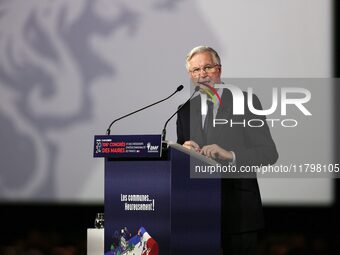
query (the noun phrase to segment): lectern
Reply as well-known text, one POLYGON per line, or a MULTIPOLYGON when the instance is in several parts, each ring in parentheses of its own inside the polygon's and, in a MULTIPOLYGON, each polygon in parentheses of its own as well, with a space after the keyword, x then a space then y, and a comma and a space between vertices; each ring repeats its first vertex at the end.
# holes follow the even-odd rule
POLYGON ((94 157, 105 157, 105 196, 104 201, 105 225, 105 254, 111 254, 142 255, 146 254, 177 255, 199 254, 220 255, 220 216, 221 200, 220 191, 221 187, 219 179, 190 179, 190 165, 204 165, 210 163, 202 156, 192 157, 188 151, 179 145, 162 146, 160 135, 135 135, 133 136, 95 136, 94 151, 94 157))

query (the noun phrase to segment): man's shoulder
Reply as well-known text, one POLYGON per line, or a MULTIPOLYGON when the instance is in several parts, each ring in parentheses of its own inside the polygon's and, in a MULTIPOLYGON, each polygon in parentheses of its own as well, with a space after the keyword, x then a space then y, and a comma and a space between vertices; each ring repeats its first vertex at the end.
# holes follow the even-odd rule
POLYGON ((184 104, 179 105, 178 108, 178 109, 182 107, 182 106, 184 107, 180 110, 190 110, 191 107, 196 107, 200 105, 200 97, 201 96, 197 95, 184 105, 184 104))

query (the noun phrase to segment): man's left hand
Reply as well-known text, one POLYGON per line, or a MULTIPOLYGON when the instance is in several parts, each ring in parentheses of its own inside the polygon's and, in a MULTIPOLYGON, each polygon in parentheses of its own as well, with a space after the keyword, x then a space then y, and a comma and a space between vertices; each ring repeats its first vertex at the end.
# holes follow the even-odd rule
POLYGON ((222 148, 216 144, 213 144, 202 147, 200 153, 206 156, 214 159, 229 160, 233 160, 233 154, 229 151, 226 150, 222 148))

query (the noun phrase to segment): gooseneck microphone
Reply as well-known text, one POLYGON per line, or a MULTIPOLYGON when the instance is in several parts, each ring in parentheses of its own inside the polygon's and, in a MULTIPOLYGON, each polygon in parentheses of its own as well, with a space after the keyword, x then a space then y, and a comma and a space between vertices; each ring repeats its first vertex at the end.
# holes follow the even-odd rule
POLYGON ((107 135, 110 135, 112 125, 116 122, 120 120, 136 113, 148 108, 164 101, 168 99, 174 95, 178 92, 182 90, 184 86, 183 85, 179 85, 181 86, 178 86, 175 92, 174 92, 169 96, 163 99, 149 105, 137 110, 123 116, 112 121, 109 126, 106 132, 107 135))
POLYGON ((166 137, 166 127, 169 121, 181 110, 184 106, 185 105, 189 102, 200 88, 200 86, 196 86, 194 91, 193 93, 187 101, 179 107, 175 113, 167 120, 162 131, 162 142, 164 142, 166 137))

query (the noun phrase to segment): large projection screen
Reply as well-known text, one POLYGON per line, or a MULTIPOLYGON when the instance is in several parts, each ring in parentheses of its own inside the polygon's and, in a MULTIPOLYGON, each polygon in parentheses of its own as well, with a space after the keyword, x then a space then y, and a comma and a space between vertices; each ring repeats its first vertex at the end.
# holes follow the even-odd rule
MULTIPOLYGON (((208 45, 220 52, 223 68, 223 77, 244 78, 324 78, 332 76, 332 13, 330 0, 289 0, 283 1, 261 0, 232 0, 222 1, 188 0, 184 1, 158 0, 135 1, 85 0, 63 1, 1 1, 0 31, 0 135, 1 139, 0 158, 0 201, 81 203, 103 203, 104 169, 102 160, 92 158, 93 135, 104 134, 108 125, 112 120, 169 95, 182 83, 185 87, 184 91, 171 100, 118 122, 112 128, 112 134, 159 134, 162 130, 164 123, 189 96, 190 84, 185 68, 185 56, 190 49, 199 45, 208 45)), ((311 179, 259 179, 264 205, 330 205, 333 200, 333 180, 329 178, 311 179)), ((321 90, 325 98, 323 107, 328 110, 324 118, 327 124, 324 134, 323 160, 332 162, 334 132, 332 86, 326 86, 321 90)), ((168 125, 168 140, 176 141, 175 122, 174 118, 168 125)), ((283 138, 273 130, 272 134, 278 145, 283 138)), ((290 147, 284 146, 279 149, 282 155, 288 155, 290 147)), ((259 98, 265 101, 266 95, 259 93, 259 98)))

